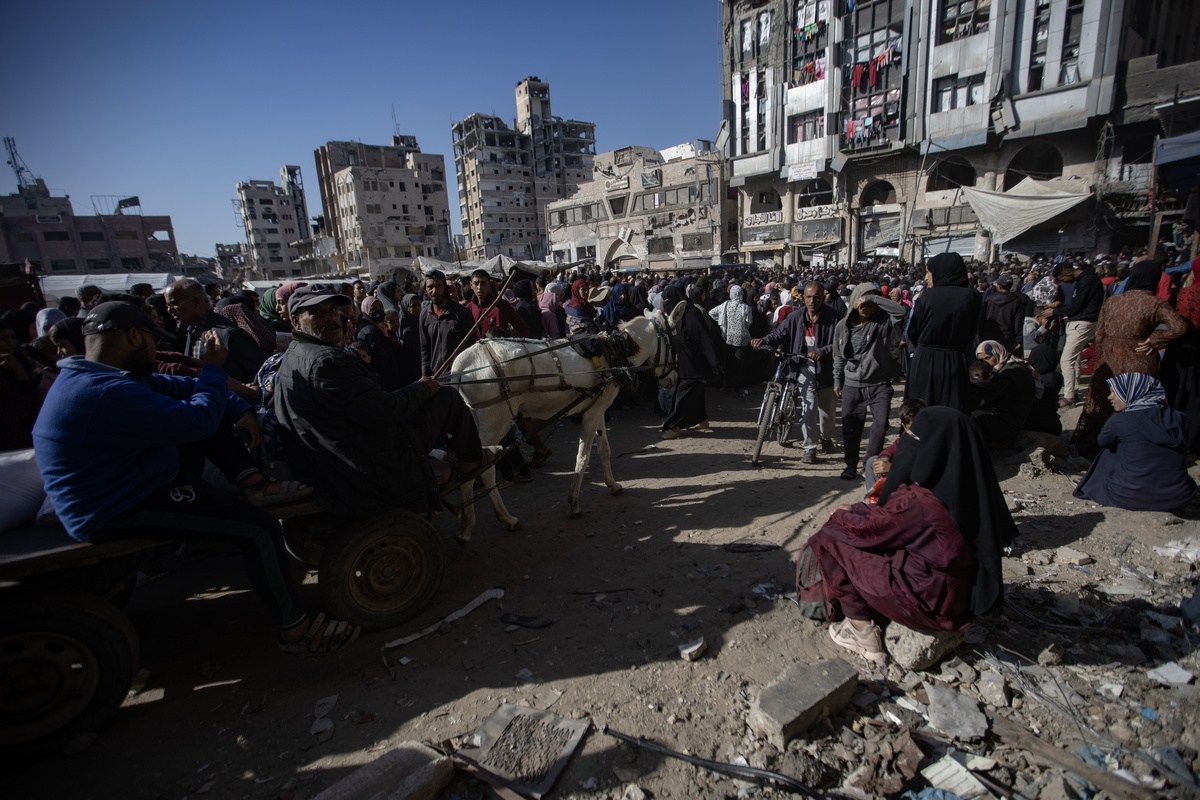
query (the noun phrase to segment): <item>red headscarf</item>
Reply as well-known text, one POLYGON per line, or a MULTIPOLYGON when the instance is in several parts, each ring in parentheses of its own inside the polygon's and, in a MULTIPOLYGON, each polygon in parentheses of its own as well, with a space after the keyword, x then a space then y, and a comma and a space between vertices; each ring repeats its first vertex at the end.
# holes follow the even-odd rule
POLYGON ((590 309, 591 306, 587 298, 588 286, 588 282, 584 279, 577 279, 571 285, 571 298, 565 305, 568 307, 578 309, 590 309))

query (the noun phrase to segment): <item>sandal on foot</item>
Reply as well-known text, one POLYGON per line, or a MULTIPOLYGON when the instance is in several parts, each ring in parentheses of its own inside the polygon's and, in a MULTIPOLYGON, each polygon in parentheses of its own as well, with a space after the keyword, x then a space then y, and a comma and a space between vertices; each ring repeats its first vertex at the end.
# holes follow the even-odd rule
POLYGON ((312 493, 313 488, 299 481, 292 480, 272 481, 267 475, 263 475, 256 481, 241 487, 237 493, 239 497, 255 505, 268 507, 286 503, 301 499, 312 493), (267 491, 273 486, 277 486, 276 492, 267 491))
POLYGON ((359 635, 361 628, 348 622, 331 620, 326 624, 325 613, 318 613, 299 640, 286 641, 281 637, 278 642, 279 649, 286 654, 324 654, 336 652, 351 644, 359 635), (318 641, 316 648, 312 647, 313 641, 318 641))

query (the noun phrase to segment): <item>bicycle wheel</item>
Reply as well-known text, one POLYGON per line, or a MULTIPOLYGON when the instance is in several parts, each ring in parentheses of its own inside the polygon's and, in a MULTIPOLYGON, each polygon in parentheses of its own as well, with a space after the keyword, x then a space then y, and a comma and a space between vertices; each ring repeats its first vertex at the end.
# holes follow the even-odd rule
POLYGON ((775 435, 781 447, 785 445, 796 417, 795 399, 796 395, 795 387, 790 385, 784 389, 779 402, 779 412, 777 416, 775 435))
POLYGON ((759 465, 762 448, 765 441, 771 437, 772 428, 775 426, 777 414, 780 389, 777 385, 770 384, 765 391, 759 415, 757 435, 752 457, 752 464, 759 465))

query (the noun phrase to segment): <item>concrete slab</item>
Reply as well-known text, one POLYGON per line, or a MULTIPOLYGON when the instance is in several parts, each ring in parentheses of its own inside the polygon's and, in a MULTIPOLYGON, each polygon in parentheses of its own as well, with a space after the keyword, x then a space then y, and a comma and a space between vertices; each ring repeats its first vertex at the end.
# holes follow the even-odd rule
POLYGON ((404 742, 369 764, 363 766, 317 795, 313 800, 436 800, 439 794, 452 780, 455 770, 450 760, 434 750, 418 742, 404 742))
POLYGON ((847 705, 853 697, 859 673, 842 658, 818 662, 793 664, 762 690, 751 706, 748 723, 758 736, 766 738, 780 751, 786 750, 786 743, 831 713, 847 705))

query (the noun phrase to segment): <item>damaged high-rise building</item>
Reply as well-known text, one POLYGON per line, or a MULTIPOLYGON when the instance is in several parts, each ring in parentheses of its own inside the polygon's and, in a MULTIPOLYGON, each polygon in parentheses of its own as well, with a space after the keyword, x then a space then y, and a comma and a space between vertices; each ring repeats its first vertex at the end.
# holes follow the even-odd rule
POLYGON ((739 200, 738 247, 742 259, 782 264, 852 262, 865 258, 898 256, 917 262, 934 253, 952 251, 983 260, 1005 252, 1024 255, 1103 251, 1145 245, 1154 229, 1174 222, 1182 212, 1181 198, 1151 194, 1155 139, 1179 135, 1200 126, 1194 107, 1200 106, 1200 45, 1185 33, 1200 24, 1200 5, 1159 0, 723 0, 723 144, 739 200), (1004 209, 1017 207, 1029 225, 1014 225, 1004 209))
POLYGON ((592 180, 595 151, 595 123, 561 119, 552 115, 548 83, 531 76, 516 85, 517 118, 511 127, 498 117, 475 113, 452 126, 459 204, 465 248, 460 256, 481 261, 499 254, 520 259, 542 259, 546 257, 545 211, 548 204, 571 196, 578 184, 592 180))
POLYGON ((415 136, 395 135, 389 145, 371 145, 350 141, 331 141, 314 151, 326 230, 335 240, 338 261, 348 271, 367 273, 374 277, 387 276, 396 268, 410 267, 416 257, 426 256, 444 260, 450 258, 449 211, 444 156, 421 152, 415 136))

